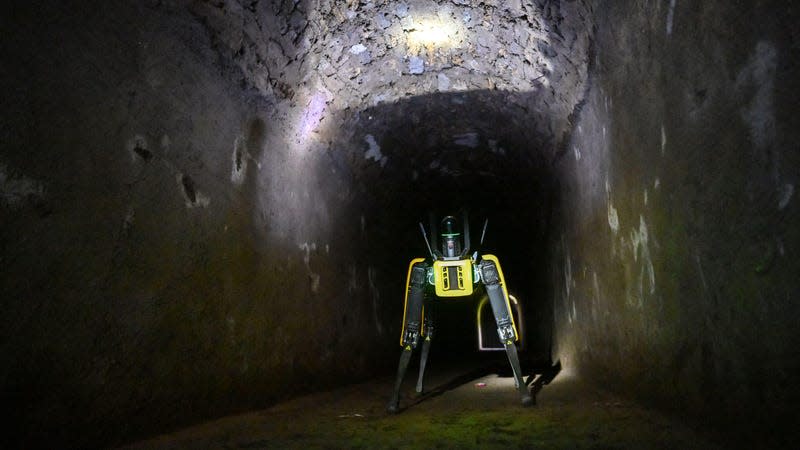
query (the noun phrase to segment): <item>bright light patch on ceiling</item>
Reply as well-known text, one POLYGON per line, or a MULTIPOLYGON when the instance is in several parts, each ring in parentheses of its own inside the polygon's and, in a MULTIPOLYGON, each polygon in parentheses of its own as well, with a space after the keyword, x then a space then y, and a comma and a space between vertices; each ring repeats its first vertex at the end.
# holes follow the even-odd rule
POLYGON ((443 21, 437 18, 424 18, 415 21, 413 29, 408 34, 408 40, 409 48, 413 51, 417 51, 424 47, 431 50, 436 48, 447 49, 455 47, 458 42, 458 36, 461 30, 458 24, 452 21, 443 21))

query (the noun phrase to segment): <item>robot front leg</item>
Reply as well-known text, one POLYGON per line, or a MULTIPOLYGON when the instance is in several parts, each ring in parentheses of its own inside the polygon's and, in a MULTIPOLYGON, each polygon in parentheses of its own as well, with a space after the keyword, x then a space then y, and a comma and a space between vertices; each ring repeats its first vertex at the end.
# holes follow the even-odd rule
POLYGON ((481 265, 481 276, 486 288, 498 328, 498 335, 505 348, 515 379, 515 384, 521 396, 523 406, 533 405, 533 399, 522 377, 521 367, 515 343, 516 334, 512 320, 510 306, 506 295, 502 287, 501 281, 496 264, 492 261, 484 261, 481 265))
POLYGON ((412 263, 407 283, 407 289, 403 328, 401 339, 402 351, 391 399, 387 407, 388 412, 396 414, 399 410, 399 396, 401 385, 409 364, 413 350, 418 344, 421 330, 426 272, 426 267, 422 264, 412 263))
POLYGON ((400 390, 413 350, 417 346, 416 337, 415 340, 409 342, 405 345, 401 354, 400 360, 391 399, 387 407, 387 411, 393 414, 399 412, 399 396, 400 390))
POLYGON ((424 336, 420 362, 420 367, 416 390, 417 393, 422 393, 424 389, 423 385, 424 375, 429 354, 431 342, 434 330, 431 308, 427 308, 427 313, 424 322, 423 336, 424 336))

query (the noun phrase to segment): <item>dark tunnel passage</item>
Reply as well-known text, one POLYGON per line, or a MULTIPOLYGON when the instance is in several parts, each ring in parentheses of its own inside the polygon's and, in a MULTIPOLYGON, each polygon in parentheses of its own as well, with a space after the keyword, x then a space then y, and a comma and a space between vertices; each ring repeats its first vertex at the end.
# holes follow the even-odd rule
POLYGON ((89 448, 121 446, 229 415, 255 411, 265 437, 249 441, 185 440, 164 447, 323 447, 691 447, 720 446, 789 447, 796 443, 800 386, 798 173, 800 162, 797 9, 787 2, 546 0, 253 0, 115 0, 102 2, 12 1, 0 16, 0 349, 0 403, 7 421, 0 446, 11 448, 89 448), (477 352, 475 314, 482 297, 439 305, 429 370, 438 400, 403 392, 404 411, 393 417, 384 410, 397 364, 408 261, 428 254, 418 223, 468 210, 473 248, 488 218, 484 253, 496 254, 521 311, 526 333, 520 356, 532 391, 543 395, 533 408, 522 408, 513 393, 504 352, 477 352), (711 439, 697 440, 649 414, 664 414, 711 439), (553 377, 587 386, 575 393, 541 381, 553 377), (348 429, 350 419, 362 420, 373 428, 348 429), (303 441, 314 425, 328 431, 303 441), (500 430, 504 439, 480 440, 500 430))
MULTIPOLYGON (((381 189, 367 190, 363 204, 374 229, 366 244, 368 257, 387 273, 398 270, 398 262, 426 256, 428 251, 418 223, 430 230, 430 213, 439 220, 446 215, 460 216, 461 211, 467 210, 472 229, 473 251, 477 250, 484 221, 488 220, 486 240, 481 251, 500 255, 510 291, 524 301, 525 322, 533 334, 529 339, 527 359, 543 364, 550 363, 553 305, 546 300, 552 293, 547 267, 550 259, 548 228, 555 215, 556 175, 548 171, 554 157, 548 137, 526 123, 527 109, 537 104, 537 94, 482 90, 411 97, 397 102, 371 107, 357 113, 344 128, 355 136, 372 136, 367 142, 347 145, 379 148, 382 156, 395 163, 382 169, 379 164, 368 164, 361 182, 381 189)), ((439 316, 438 351, 445 355, 468 355, 476 349, 475 318, 476 300, 450 303, 439 316)), ((403 292, 403 284, 394 283, 394 292, 403 292)), ((394 309, 395 317, 403 314, 398 305, 394 309)))

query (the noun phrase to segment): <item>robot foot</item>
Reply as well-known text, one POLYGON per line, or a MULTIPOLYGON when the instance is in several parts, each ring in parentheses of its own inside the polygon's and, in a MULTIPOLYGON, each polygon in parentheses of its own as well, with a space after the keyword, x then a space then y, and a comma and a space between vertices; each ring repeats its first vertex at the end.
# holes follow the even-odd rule
POLYGON ((522 406, 525 407, 529 407, 535 404, 533 397, 529 395, 527 395, 522 397, 522 406))
POLYGON ((389 403, 391 404, 387 405, 387 412, 390 414, 395 414, 399 413, 399 404, 397 403, 389 403))

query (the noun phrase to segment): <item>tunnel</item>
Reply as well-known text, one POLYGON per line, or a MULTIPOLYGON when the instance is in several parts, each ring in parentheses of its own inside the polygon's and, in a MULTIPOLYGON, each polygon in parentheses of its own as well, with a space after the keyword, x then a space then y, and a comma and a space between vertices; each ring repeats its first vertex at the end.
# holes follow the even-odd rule
MULTIPOLYGON (((573 410, 634 404, 683 422, 720 446, 789 447, 796 441, 800 386, 799 225, 797 190, 800 165, 799 11, 790 1, 510 0, 164 0, 84 2, 37 1, 10 1, 0 16, 0 119, 0 274, 2 370, 3 448, 106 448, 130 444, 199 424, 301 400, 350 389, 381 412, 336 416, 374 421, 389 434, 412 433, 414 416, 437 401, 418 401, 394 417, 383 412, 397 366, 409 261, 430 256, 419 225, 430 231, 431 216, 467 214, 473 250, 497 255, 525 328, 519 359, 543 396, 571 377, 622 400, 587 400, 573 410)), ((503 352, 476 352, 476 299, 439 306, 429 369, 445 391, 493 372, 509 379, 503 352)), ((537 441, 541 410, 559 419, 559 404, 544 397, 529 409, 512 400, 493 421, 521 420, 516 440, 476 441, 466 447, 572 448, 581 447, 644 448, 654 445, 705 447, 693 441, 595 441, 609 427, 554 422, 553 432, 577 439, 537 441)), ((321 448, 376 447, 374 443, 334 438, 314 444, 321 448)), ((402 436, 387 447, 442 447, 439 441, 402 441, 402 436)), ((302 444, 263 438, 249 447, 276 448, 302 444)), ((463 418, 483 409, 476 404, 447 412, 463 418)), ((309 418, 321 413, 310 405, 294 413, 309 418)), ((487 433, 503 426, 464 422, 487 433)), ((637 424, 617 425, 635 435, 637 424)), ((434 434, 446 436, 447 421, 434 434)))

